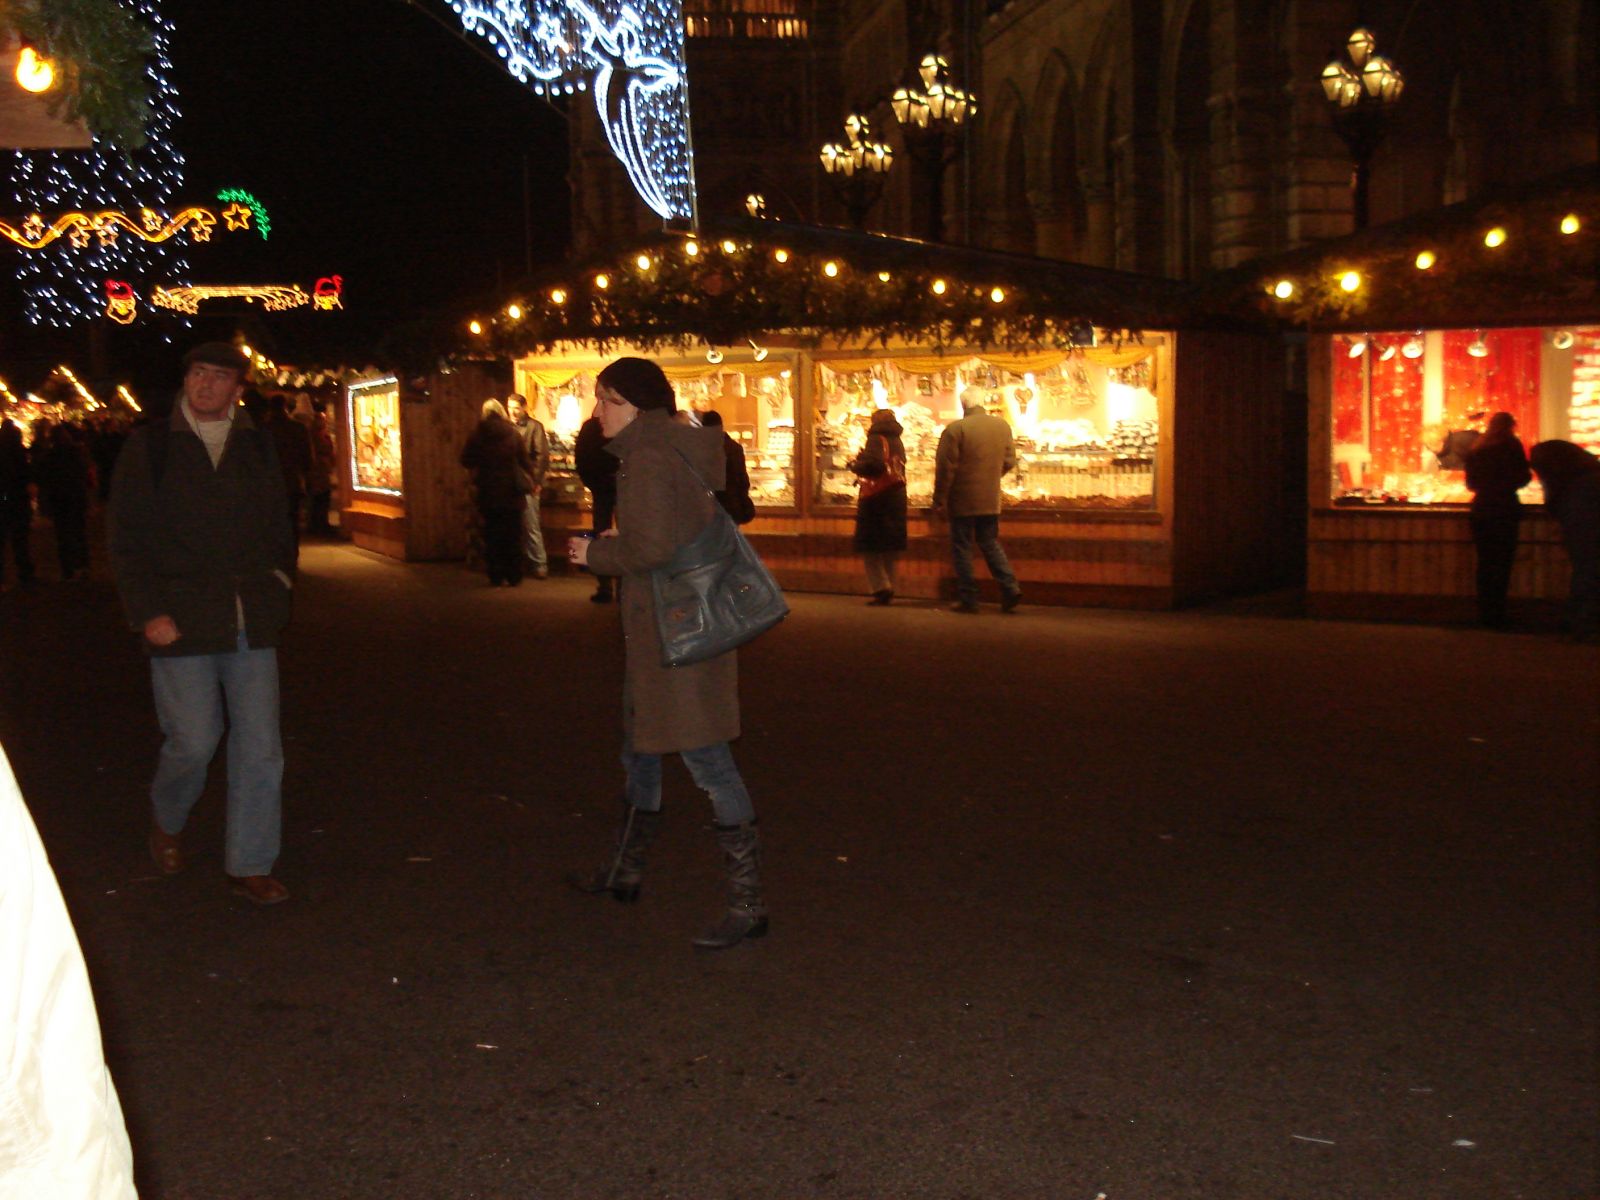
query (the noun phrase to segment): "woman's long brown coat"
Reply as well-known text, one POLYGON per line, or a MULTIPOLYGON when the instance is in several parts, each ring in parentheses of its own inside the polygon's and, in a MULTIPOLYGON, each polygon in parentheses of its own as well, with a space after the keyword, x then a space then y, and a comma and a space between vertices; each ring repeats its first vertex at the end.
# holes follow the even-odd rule
POLYGON ((621 615, 625 639, 624 730, 625 747, 639 753, 667 753, 694 749, 733 739, 740 733, 736 651, 689 667, 662 667, 649 573, 670 560, 677 549, 692 540, 713 516, 715 501, 706 491, 723 487, 725 465, 721 431, 677 425, 664 410, 645 410, 605 447, 622 461, 617 478, 617 536, 593 541, 587 560, 593 573, 621 576, 621 615), (693 476, 689 463, 705 485, 693 476))

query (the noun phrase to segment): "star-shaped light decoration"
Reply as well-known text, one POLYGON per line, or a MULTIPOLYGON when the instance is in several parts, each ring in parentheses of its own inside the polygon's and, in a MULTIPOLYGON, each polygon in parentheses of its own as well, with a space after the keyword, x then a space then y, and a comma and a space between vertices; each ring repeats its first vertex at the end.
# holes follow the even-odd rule
POLYGON ((47 228, 41 214, 35 213, 28 216, 22 225, 22 231, 25 237, 32 241, 39 241, 47 228))
POLYGON ((118 226, 110 221, 103 220, 96 218, 93 228, 100 244, 104 246, 115 246, 119 233, 118 226))
POLYGON ((221 215, 226 223, 226 228, 230 231, 247 231, 250 227, 250 221, 253 214, 250 208, 237 202, 222 210, 221 215))

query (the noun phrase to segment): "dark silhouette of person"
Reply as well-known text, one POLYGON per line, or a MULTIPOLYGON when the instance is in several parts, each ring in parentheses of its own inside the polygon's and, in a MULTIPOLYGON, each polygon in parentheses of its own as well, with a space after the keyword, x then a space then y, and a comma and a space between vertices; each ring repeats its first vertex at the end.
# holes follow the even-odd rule
POLYGON ((42 435, 37 435, 32 453, 33 473, 43 508, 54 526, 62 580, 85 579, 89 562, 87 518, 92 472, 89 457, 76 429, 72 425, 43 423, 42 435))
POLYGON ((34 566, 30 551, 32 504, 30 492, 31 472, 28 450, 23 442, 21 428, 9 418, 0 420, 0 583, 3 583, 5 550, 8 543, 19 583, 23 586, 31 585, 34 577, 34 566))
POLYGON ((505 407, 496 398, 484 402, 481 420, 462 450, 460 464, 472 471, 476 494, 476 503, 483 520, 484 558, 490 585, 520 586, 524 575, 522 540, 523 520, 526 498, 533 486, 533 468, 520 434, 508 419, 505 407))
POLYGON ((309 474, 314 463, 311 436, 306 426, 289 415, 287 397, 282 393, 273 393, 267 401, 267 410, 263 426, 272 439, 283 476, 291 520, 298 539, 309 474))
POLYGON ((726 463, 725 489, 715 493, 719 502, 737 524, 748 524, 755 518, 755 510, 750 494, 750 481, 743 448, 731 435, 727 434, 720 413, 712 409, 699 415, 702 427, 713 428, 723 431, 723 446, 726 463))
MULTIPOLYGON (((621 461, 605 449, 610 439, 605 436, 598 415, 593 415, 581 425, 575 441, 574 453, 576 469, 581 481, 591 493, 592 505, 591 534, 600 537, 613 524, 617 493, 616 477, 621 461)), ((596 575, 596 590, 591 596, 591 602, 608 604, 613 598, 615 582, 612 576, 596 575)))
POLYGON ((1564 620, 1567 634, 1577 640, 1591 640, 1600 635, 1600 458, 1566 440, 1548 440, 1535 445, 1530 454, 1531 469, 1537 473, 1544 490, 1544 505, 1559 523, 1571 567, 1571 586, 1564 620))
POLYGON ((1532 478, 1523 443, 1515 436, 1516 420, 1509 412, 1496 412, 1490 419, 1488 428, 1466 456, 1466 484, 1473 493, 1469 519, 1477 557, 1476 586, 1480 625, 1501 630, 1509 626, 1508 590, 1518 542, 1522 506, 1517 494, 1532 478))

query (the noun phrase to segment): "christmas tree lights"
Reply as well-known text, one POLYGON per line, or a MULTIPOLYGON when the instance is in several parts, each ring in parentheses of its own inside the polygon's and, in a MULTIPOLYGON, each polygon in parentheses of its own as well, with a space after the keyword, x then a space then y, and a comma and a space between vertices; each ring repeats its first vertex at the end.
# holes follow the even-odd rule
MULTIPOLYGON (((177 112, 168 48, 172 29, 153 0, 121 0, 149 30, 153 49, 144 69, 150 84, 151 110, 145 146, 126 153, 97 139, 90 150, 74 152, 44 151, 15 153, 12 164, 13 194, 22 211, 126 212, 166 207, 182 184, 184 162, 171 140, 177 112)), ((23 256, 17 272, 29 323, 63 327, 95 319, 105 314, 104 284, 108 278, 128 282, 185 275, 189 269, 180 240, 149 241, 143 237, 72 237, 71 233, 48 253, 23 256)))

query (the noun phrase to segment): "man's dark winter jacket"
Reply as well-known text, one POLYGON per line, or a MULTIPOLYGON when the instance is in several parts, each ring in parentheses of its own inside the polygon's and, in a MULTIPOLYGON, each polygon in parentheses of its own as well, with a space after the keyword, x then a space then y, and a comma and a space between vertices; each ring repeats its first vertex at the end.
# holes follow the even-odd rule
POLYGON ((271 440, 241 408, 235 411, 227 443, 216 468, 179 406, 175 404, 169 421, 136 429, 129 437, 114 471, 110 511, 110 554, 127 619, 137 631, 156 616, 169 615, 179 628, 180 638, 169 647, 146 647, 155 656, 178 656, 232 652, 237 646, 239 608, 250 648, 275 647, 289 618, 296 549, 281 469, 271 440), (166 450, 152 450, 154 440, 164 438, 166 450))

